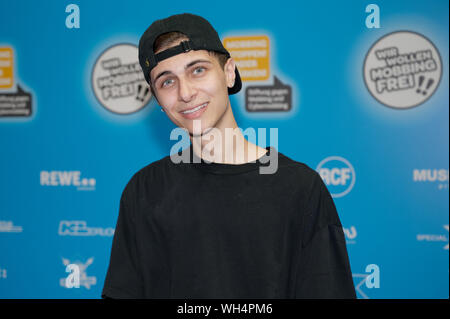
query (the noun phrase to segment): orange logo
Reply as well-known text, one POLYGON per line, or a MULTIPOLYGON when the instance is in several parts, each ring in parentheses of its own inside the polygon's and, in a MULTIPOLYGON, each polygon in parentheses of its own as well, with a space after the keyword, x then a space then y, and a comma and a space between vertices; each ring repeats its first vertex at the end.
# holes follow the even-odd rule
POLYGON ((0 47, 0 89, 7 89, 12 87, 13 85, 13 52, 11 48, 7 47, 0 47))
POLYGON ((243 36, 239 37, 228 37, 224 38, 224 47, 230 52, 231 56, 235 61, 241 77, 242 81, 263 81, 268 79, 270 71, 269 62, 269 47, 270 42, 268 36, 243 36))

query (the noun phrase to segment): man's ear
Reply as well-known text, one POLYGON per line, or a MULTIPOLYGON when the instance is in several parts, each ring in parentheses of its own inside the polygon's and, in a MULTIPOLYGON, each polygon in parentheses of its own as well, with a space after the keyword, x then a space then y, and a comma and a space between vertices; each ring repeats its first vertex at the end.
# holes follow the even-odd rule
POLYGON ((230 88, 234 86, 236 74, 235 75, 235 70, 236 66, 234 61, 233 58, 230 57, 227 61, 224 67, 224 70, 226 77, 227 86, 230 88))

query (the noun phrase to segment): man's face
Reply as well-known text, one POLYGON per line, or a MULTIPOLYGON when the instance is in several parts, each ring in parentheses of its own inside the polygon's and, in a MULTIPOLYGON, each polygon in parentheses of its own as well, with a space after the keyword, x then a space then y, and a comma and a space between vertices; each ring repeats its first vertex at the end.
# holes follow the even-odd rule
POLYGON ((229 58, 223 70, 215 57, 204 50, 197 50, 176 55, 160 62, 150 73, 151 81, 157 100, 173 123, 180 127, 185 128, 192 134, 193 130, 193 120, 201 120, 201 132, 206 133, 206 129, 215 127, 229 106, 228 88, 234 84, 235 74, 234 70, 235 66, 233 60, 229 58))

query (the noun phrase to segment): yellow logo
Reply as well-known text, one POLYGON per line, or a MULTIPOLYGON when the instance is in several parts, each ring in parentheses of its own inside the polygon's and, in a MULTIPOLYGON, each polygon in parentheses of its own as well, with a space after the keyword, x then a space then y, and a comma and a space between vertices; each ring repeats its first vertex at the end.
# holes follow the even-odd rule
POLYGON ((235 61, 239 71, 242 81, 263 81, 268 79, 270 74, 269 55, 270 42, 268 36, 242 36, 238 37, 228 37, 224 38, 224 47, 228 50, 235 61))
POLYGON ((12 87, 13 85, 13 52, 12 48, 8 47, 0 47, 0 89, 7 89, 12 87))

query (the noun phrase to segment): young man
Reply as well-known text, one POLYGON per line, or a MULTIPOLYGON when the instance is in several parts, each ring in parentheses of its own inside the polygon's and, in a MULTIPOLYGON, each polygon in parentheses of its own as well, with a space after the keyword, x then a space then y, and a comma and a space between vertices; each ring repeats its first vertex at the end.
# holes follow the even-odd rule
POLYGON ((343 231, 334 203, 319 175, 306 165, 290 159, 272 147, 262 148, 247 141, 239 130, 231 140, 226 138, 228 130, 237 128, 228 96, 241 90, 240 76, 233 60, 223 46, 217 33, 206 19, 190 14, 180 14, 154 22, 142 36, 139 45, 139 58, 145 77, 162 109, 175 124, 189 133, 192 144, 187 150, 190 161, 173 161, 173 157, 167 156, 143 168, 133 176, 123 191, 108 271, 101 297, 119 298, 356 298, 343 231), (275 160, 276 170, 269 173, 260 173, 275 160))

